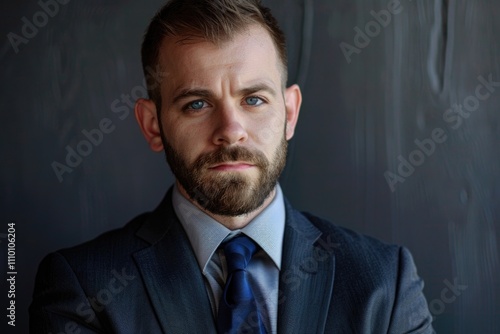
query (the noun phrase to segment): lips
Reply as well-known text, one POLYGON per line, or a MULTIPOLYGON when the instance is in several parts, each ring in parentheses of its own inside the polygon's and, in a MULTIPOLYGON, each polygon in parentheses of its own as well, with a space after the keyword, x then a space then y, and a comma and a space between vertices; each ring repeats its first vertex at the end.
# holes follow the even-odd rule
POLYGON ((254 165, 250 163, 246 162, 225 162, 213 166, 208 169, 210 169, 220 171, 236 171, 245 170, 254 167, 254 165))

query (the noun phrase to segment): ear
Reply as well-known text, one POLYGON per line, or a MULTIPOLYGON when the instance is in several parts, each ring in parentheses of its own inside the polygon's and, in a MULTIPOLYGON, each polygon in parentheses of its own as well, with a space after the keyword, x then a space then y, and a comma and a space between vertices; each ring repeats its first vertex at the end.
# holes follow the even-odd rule
POLYGON ((285 97, 286 115, 287 119, 286 124, 286 140, 290 140, 293 137, 296 124, 297 124, 299 114, 302 101, 302 97, 300 88, 296 83, 285 90, 285 97))
POLYGON ((155 103, 151 100, 141 98, 136 101, 135 106, 135 115, 142 132, 146 139, 151 149, 156 152, 160 152, 163 151, 163 144, 161 139, 160 126, 155 103))

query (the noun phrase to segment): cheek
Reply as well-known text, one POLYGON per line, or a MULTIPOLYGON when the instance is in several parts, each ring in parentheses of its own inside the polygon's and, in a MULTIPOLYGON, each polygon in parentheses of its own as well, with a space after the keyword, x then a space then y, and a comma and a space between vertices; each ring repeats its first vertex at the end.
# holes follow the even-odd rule
POLYGON ((198 155, 202 152, 203 146, 203 135, 200 131, 184 126, 186 125, 170 122, 169 125, 164 127, 164 132, 165 138, 170 145, 185 159, 190 163, 194 161, 198 155))
POLYGON ((285 117, 284 115, 281 117, 274 117, 263 120, 256 125, 256 138, 255 140, 261 145, 267 148, 266 151, 267 155, 274 153, 274 150, 281 141, 284 136, 285 130, 285 117))
POLYGON ((173 116, 173 112, 170 110, 166 110, 161 113, 163 114, 162 119, 162 124, 164 136, 171 146, 178 148, 179 144, 184 141, 183 136, 185 132, 183 128, 183 124, 178 118, 173 116))

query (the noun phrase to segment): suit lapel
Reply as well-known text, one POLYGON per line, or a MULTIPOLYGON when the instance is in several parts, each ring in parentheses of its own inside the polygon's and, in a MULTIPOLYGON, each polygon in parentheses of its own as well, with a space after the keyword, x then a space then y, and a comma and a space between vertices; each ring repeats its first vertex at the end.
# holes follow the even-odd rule
POLYGON ((135 261, 141 273, 152 304, 164 333, 215 333, 215 326, 209 301, 201 272, 188 239, 172 208, 170 191, 161 205, 137 233, 138 236, 151 243, 152 245, 134 254, 135 261))
POLYGON ((287 220, 285 228, 282 261, 282 267, 280 273, 278 312, 278 332, 283 333, 321 333, 325 331, 325 325, 332 293, 334 278, 334 257, 331 249, 328 245, 327 238, 309 221, 303 216, 295 212, 286 201, 287 220))

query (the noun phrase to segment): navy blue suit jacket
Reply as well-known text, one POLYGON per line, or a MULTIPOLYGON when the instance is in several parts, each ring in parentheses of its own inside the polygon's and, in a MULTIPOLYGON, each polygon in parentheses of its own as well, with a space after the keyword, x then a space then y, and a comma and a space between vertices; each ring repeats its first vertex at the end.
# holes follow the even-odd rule
MULTIPOLYGON (((202 275, 187 237, 173 209, 170 190, 164 200, 154 212, 141 215, 122 228, 106 233, 87 243, 50 254, 40 264, 30 311, 30 332, 38 333, 216 333, 215 324, 202 275)), ((418 277, 410 252, 404 248, 386 244, 337 226, 311 215, 297 212, 286 202, 286 222, 279 287, 278 314, 278 332, 284 333, 432 333, 431 318, 422 290, 424 282, 418 277)))

